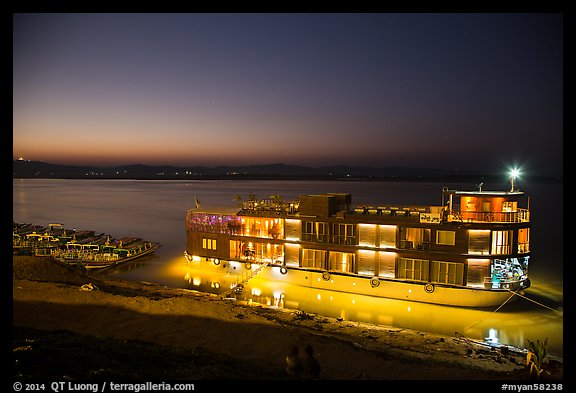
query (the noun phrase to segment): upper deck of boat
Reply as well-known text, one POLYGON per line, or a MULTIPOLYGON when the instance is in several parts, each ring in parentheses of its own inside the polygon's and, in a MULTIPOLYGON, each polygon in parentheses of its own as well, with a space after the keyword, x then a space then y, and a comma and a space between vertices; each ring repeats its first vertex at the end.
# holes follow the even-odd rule
MULTIPOLYGON (((450 190, 446 188, 443 191, 443 200, 441 205, 410 205, 388 204, 368 205, 364 204, 352 205, 351 200, 351 194, 337 193, 318 194, 301 196, 299 200, 289 202, 277 199, 265 199, 244 201, 236 216, 243 217, 278 218, 334 222, 387 224, 404 223, 438 224, 444 222, 489 223, 513 223, 530 222, 529 209, 517 207, 519 199, 524 193, 520 191, 466 191, 450 190)), ((192 210, 191 213, 203 214, 192 210)))

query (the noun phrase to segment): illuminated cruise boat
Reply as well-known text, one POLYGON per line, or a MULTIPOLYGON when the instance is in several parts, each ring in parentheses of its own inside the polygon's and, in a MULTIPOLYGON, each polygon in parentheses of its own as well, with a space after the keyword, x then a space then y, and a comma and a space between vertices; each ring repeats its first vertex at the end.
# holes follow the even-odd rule
POLYGON ((235 270, 239 278, 235 284, 240 286, 258 273, 259 279, 278 280, 307 287, 382 297, 454 306, 475 307, 495 306, 517 297, 513 292, 522 291, 530 286, 528 275, 530 224, 529 208, 520 208, 520 203, 529 201, 522 191, 514 190, 513 180, 511 191, 476 191, 442 190, 442 204, 437 206, 353 205, 351 194, 334 193, 302 196, 297 200, 289 202, 277 198, 245 201, 236 215, 204 212, 193 209, 188 210, 186 220, 187 244, 185 254, 190 264, 199 264, 201 268, 223 272, 235 270))

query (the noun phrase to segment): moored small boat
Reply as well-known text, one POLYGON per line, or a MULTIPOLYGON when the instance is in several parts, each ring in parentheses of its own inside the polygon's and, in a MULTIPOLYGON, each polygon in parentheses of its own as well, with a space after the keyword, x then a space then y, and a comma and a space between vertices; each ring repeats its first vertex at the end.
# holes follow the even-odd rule
POLYGON ((99 269, 117 265, 129 261, 154 253, 162 244, 149 241, 136 237, 125 237, 116 239, 104 233, 97 234, 90 230, 86 231, 66 230, 62 224, 51 224, 47 227, 37 226, 30 224, 13 223, 13 255, 51 256, 67 264, 81 265, 87 269, 99 269))

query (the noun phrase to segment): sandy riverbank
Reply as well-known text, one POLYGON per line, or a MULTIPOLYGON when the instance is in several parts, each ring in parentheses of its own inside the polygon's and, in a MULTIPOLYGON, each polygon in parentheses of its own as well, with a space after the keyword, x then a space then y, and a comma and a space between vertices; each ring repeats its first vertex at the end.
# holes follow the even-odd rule
MULTIPOLYGON (((512 380, 531 380, 525 364, 525 353, 508 347, 490 347, 461 338, 440 336, 411 330, 342 321, 320 316, 250 304, 217 296, 150 284, 106 279, 61 265, 47 258, 13 257, 13 302, 14 352, 16 359, 16 378, 46 377, 46 373, 56 376, 81 379, 89 377, 106 378, 123 371, 129 378, 144 380, 153 377, 196 380, 225 379, 279 380, 294 379, 285 373, 285 356, 294 344, 303 349, 311 345, 321 366, 320 380, 482 380, 489 381, 512 380), (66 362, 53 356, 49 372, 36 367, 50 346, 56 347, 60 344, 76 349, 65 352, 66 362), (90 358, 88 370, 68 358, 90 358), (130 360, 118 367, 118 358, 123 356, 130 360), (91 283, 93 290, 83 290, 83 285, 91 283), (129 358, 136 351, 142 354, 137 359, 129 358), (146 363, 146 355, 154 365, 146 363), (108 345, 109 351, 100 351, 108 345)), ((563 381, 563 362, 551 359, 545 366, 552 374, 542 374, 545 380, 563 381)))

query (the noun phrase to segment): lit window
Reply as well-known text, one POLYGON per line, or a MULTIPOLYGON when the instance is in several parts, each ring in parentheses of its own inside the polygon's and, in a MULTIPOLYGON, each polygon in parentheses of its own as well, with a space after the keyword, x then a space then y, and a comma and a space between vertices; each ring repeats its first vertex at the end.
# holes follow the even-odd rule
POLYGON ((202 240, 202 248, 205 249, 212 250, 216 250, 216 239, 204 238, 202 240))
POLYGON ((518 234, 518 253, 527 253, 530 251, 529 242, 529 228, 525 228, 523 229, 519 229, 518 234))
POLYGON ((447 262, 439 261, 431 261, 430 281, 441 283, 462 285, 464 276, 464 265, 460 263, 447 262))
POLYGON ((492 231, 492 241, 491 254, 510 254, 511 250, 512 231, 492 231))
POLYGON ((428 270, 429 264, 427 260, 414 259, 408 258, 398 258, 398 274, 397 278, 424 281, 428 281, 428 270))

